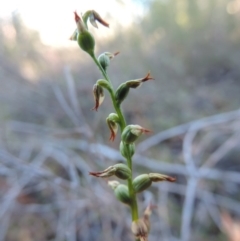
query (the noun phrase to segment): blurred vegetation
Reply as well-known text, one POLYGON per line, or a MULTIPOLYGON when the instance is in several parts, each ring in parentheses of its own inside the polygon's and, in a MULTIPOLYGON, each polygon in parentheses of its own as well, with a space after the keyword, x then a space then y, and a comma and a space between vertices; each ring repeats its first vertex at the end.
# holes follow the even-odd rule
MULTIPOLYGON (((98 52, 119 50, 121 54, 114 60, 110 69, 110 74, 116 86, 123 81, 144 76, 149 69, 156 80, 143 86, 140 91, 133 91, 125 103, 126 115, 131 122, 139 121, 155 130, 164 129, 191 120, 216 113, 238 108, 240 101, 239 89, 240 61, 240 33, 239 14, 235 13, 230 1, 223 0, 201 1, 182 0, 177 2, 173 0, 161 0, 148 3, 145 15, 136 19, 132 26, 127 29, 120 28, 116 30, 115 38, 104 43, 98 38, 98 52)), ((0 24, 1 46, 0 50, 1 76, 1 100, 2 118, 12 117, 26 121, 42 123, 52 123, 53 119, 58 118, 57 107, 48 82, 55 81, 64 87, 65 78, 63 72, 64 65, 69 65, 77 84, 79 96, 85 96, 79 99, 82 103, 86 115, 95 116, 89 110, 92 106, 93 102, 90 95, 92 84, 101 76, 84 53, 80 52, 76 54, 77 49, 53 49, 40 43, 38 33, 26 28, 18 15, 13 15, 11 22, 1 20, 0 24)), ((100 115, 104 116, 106 107, 102 107, 100 115)))
MULTIPOLYGON (((240 98, 240 8, 237 0, 194 0, 156 0, 154 1, 145 1, 145 15, 137 18, 130 27, 126 28, 119 27, 113 39, 103 42, 97 37, 98 53, 106 51, 114 52, 119 50, 121 54, 112 61, 109 72, 116 88, 123 81, 143 77, 149 70, 156 80, 144 84, 141 89, 133 90, 123 105, 124 110, 129 123, 136 123, 157 132, 179 124, 206 116, 239 108, 240 98)), ((104 120, 111 107, 108 96, 97 113, 90 111, 94 104, 92 93, 92 87, 96 80, 101 77, 97 69, 85 53, 81 52, 77 46, 70 49, 63 48, 59 49, 43 45, 37 32, 27 29, 19 15, 13 15, 10 20, 0 19, 0 106, 1 110, 0 115, 1 129, 4 129, 9 121, 14 120, 42 125, 48 128, 65 129, 72 128, 73 124, 66 115, 56 98, 52 86, 60 86, 68 102, 68 96, 64 68, 69 67, 75 80, 78 99, 84 114, 95 134, 94 138, 101 142, 108 143, 108 130, 104 120)), ((161 147, 162 159, 171 162, 173 157, 179 156, 180 148, 178 140, 161 147)), ((21 140, 17 139, 13 134, 6 137, 7 142, 12 143, 13 150, 23 144, 21 140)), ((236 157, 240 152, 236 150, 233 159, 236 165, 236 157)), ((213 234, 214 230, 210 232, 206 226, 204 232, 213 234)), ((118 147, 117 141, 111 146, 118 147)), ((178 199, 173 208, 177 209, 178 199)), ((217 240, 226 240, 222 236, 217 240)), ((156 155, 153 149, 152 156, 156 155)), ((180 215, 176 215, 178 221, 180 215)))
MULTIPOLYGON (((135 24, 127 33, 122 31, 112 45, 123 46, 124 42, 123 57, 124 61, 121 61, 121 72, 127 73, 131 78, 142 73, 148 68, 156 78, 156 83, 149 84, 142 89, 142 94, 145 92, 150 95, 142 101, 142 106, 151 104, 152 109, 143 107, 143 110, 149 110, 148 116, 154 112, 153 120, 155 125, 159 130, 159 125, 164 128, 185 122, 185 121, 228 110, 238 108, 240 99, 239 92, 239 67, 240 49, 239 14, 229 14, 227 10, 231 2, 227 1, 190 1, 185 0, 179 1, 169 0, 167 1, 153 1, 143 19, 137 19, 135 24), (133 68, 126 60, 136 63, 133 68)), ((133 103, 139 93, 137 93, 129 102, 133 103)), ((134 104, 128 108, 131 110, 135 104, 134 104)))

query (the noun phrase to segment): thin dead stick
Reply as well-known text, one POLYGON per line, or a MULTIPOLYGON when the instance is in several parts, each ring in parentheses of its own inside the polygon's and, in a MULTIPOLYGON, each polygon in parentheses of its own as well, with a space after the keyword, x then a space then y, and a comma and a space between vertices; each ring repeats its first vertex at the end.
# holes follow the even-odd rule
POLYGON ((146 139, 138 144, 137 151, 142 153, 143 152, 156 145, 163 141, 179 135, 185 134, 192 125, 198 125, 200 129, 201 128, 207 127, 216 124, 218 124, 230 121, 236 119, 240 118, 240 110, 235 110, 237 111, 228 112, 208 117, 198 120, 194 121, 168 129, 146 139))
POLYGON ((186 166, 186 168, 190 177, 187 180, 187 186, 184 203, 183 206, 182 216, 181 229, 181 240, 184 241, 189 241, 191 234, 191 222, 193 214, 195 198, 198 184, 198 179, 196 173, 197 173, 197 169, 194 163, 193 157, 192 154, 192 147, 194 139, 197 133, 199 128, 199 124, 195 124, 191 126, 189 130, 185 136, 183 144, 183 153, 184 159, 186 166))
POLYGON ((159 193, 158 197, 159 197, 160 204, 159 211, 159 215, 161 218, 162 219, 160 227, 161 227, 161 231, 163 235, 163 240, 169 240, 170 237, 172 237, 171 230, 170 231, 169 216, 168 208, 169 198, 169 191, 167 186, 166 183, 162 183, 164 184, 158 186, 159 193))
MULTIPOLYGON (((35 173, 24 172, 24 174, 21 179, 16 182, 13 186, 7 193, 5 196, 4 201, 1 206, 0 215, 0 219, 2 218, 9 209, 14 202, 17 196, 26 184, 34 177, 35 173)), ((36 168, 41 166, 44 162, 49 154, 49 148, 45 147, 38 155, 33 161, 31 165, 29 166, 33 166, 36 168)))
POLYGON ((203 195, 202 200, 204 204, 204 205, 212 219, 221 232, 223 232, 223 230, 221 220, 221 215, 218 207, 216 206, 218 205, 211 205, 208 203, 217 202, 214 200, 210 200, 209 202, 209 198, 214 198, 213 196, 209 196, 203 195))
POLYGON ((10 224, 11 214, 11 212, 9 212, 5 214, 4 217, 3 219, 2 217, 0 228, 0 241, 4 241, 10 224))
MULTIPOLYGON (((65 140, 58 140, 58 145, 67 148, 71 148, 89 152, 103 156, 117 162, 123 160, 122 157, 118 151, 108 146, 102 144, 94 143, 90 143, 84 140, 75 140, 67 139, 65 140)), ((172 163, 168 163, 158 160, 146 157, 142 155, 135 155, 134 160, 135 163, 141 166, 161 172, 171 173, 181 175, 187 176, 192 175, 187 172, 185 165, 181 164, 172 163)), ((194 174, 199 178, 203 178, 217 180, 221 180, 223 175, 226 181, 237 182, 235 183, 240 183, 240 176, 238 172, 217 170, 212 168, 211 169, 207 168, 203 168, 198 172, 194 174)))
POLYGON ((205 167, 209 168, 217 164, 217 162, 227 154, 232 149, 238 145, 239 145, 240 137, 240 133, 238 132, 234 134, 223 143, 217 150, 213 152, 201 167, 201 169, 205 167))
POLYGON ((70 119, 76 127, 77 126, 81 126, 81 124, 78 118, 72 109, 71 109, 63 95, 63 94, 60 88, 57 86, 53 84, 52 83, 52 88, 55 95, 58 101, 65 112, 70 119))
POLYGON ((77 97, 76 88, 74 80, 71 74, 69 66, 65 66, 64 69, 64 74, 66 79, 68 90, 68 94, 71 105, 76 115, 79 119, 83 117, 77 97))
MULTIPOLYGON (((196 196, 198 200, 200 200, 208 202, 209 204, 219 206, 219 207, 227 209, 237 213, 238 214, 240 214, 240 202, 224 196, 211 193, 212 192, 204 190, 201 188, 200 187, 197 191, 196 196)), ((167 189, 168 191, 169 189, 169 193, 174 193, 183 196, 185 196, 186 191, 187 187, 186 185, 179 184, 173 183, 175 184, 171 184, 171 188, 170 190, 168 186, 167 189)))
POLYGON ((68 94, 73 110, 83 126, 85 127, 86 132, 88 135, 88 137, 92 137, 93 135, 93 134, 90 127, 87 122, 82 112, 82 110, 78 100, 77 95, 75 83, 69 67, 70 66, 65 66, 64 71, 64 72, 66 79, 68 90, 68 94))

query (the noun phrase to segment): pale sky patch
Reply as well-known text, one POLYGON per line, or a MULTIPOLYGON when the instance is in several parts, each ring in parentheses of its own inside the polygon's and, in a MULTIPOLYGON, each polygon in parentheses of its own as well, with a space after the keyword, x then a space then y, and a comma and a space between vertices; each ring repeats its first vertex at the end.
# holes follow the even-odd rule
POLYGON ((69 38, 75 28, 75 24, 74 20, 73 11, 77 10, 79 14, 83 13, 88 10, 93 9, 97 11, 104 19, 110 23, 110 30, 104 27, 99 25, 99 33, 106 37, 111 36, 118 25, 127 26, 132 23, 135 17, 141 15, 143 11, 142 7, 129 0, 60 0, 43 0, 39 1, 27 0, 7 0, 1 5, 0 12, 0 17, 3 18, 10 17, 13 12, 20 14, 25 24, 30 28, 39 32, 43 43, 55 46, 68 46, 72 44, 69 38), (114 19, 108 21, 111 15, 114 19))

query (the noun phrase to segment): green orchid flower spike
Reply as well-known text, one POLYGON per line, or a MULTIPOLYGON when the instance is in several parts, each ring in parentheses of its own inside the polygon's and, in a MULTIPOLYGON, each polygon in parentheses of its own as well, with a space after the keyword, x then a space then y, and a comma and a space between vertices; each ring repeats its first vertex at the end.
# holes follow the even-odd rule
POLYGON ((173 182, 177 179, 166 175, 157 173, 142 174, 133 179, 133 163, 132 159, 135 153, 135 142, 144 134, 150 133, 151 131, 137 124, 127 124, 122 109, 121 105, 124 100, 127 99, 130 89, 136 89, 146 82, 148 83, 154 79, 149 72, 142 78, 125 81, 115 90, 107 72, 111 61, 119 52, 112 54, 111 52, 107 51, 101 54, 96 59, 95 52, 95 40, 88 26, 89 21, 93 27, 98 28, 97 22, 106 27, 110 26, 95 10, 89 10, 80 17, 75 11, 74 16, 77 28, 69 39, 76 41, 77 42, 81 50, 89 54, 104 78, 97 80, 93 87, 93 93, 95 104, 93 110, 97 111, 99 107, 103 102, 105 95, 104 91, 109 93, 115 113, 111 113, 105 120, 110 131, 110 141, 116 140, 117 134, 119 131, 121 138, 119 148, 121 154, 127 164, 120 163, 112 165, 102 171, 89 172, 89 174, 95 177, 102 178, 112 178, 116 177, 122 180, 123 184, 114 180, 108 181, 108 185, 112 188, 115 196, 119 201, 127 205, 131 209, 132 223, 132 231, 136 239, 142 241, 147 241, 150 228, 150 215, 152 211, 152 206, 147 207, 141 219, 139 215, 137 199, 137 194, 149 188, 153 182, 157 182, 166 181, 173 182))

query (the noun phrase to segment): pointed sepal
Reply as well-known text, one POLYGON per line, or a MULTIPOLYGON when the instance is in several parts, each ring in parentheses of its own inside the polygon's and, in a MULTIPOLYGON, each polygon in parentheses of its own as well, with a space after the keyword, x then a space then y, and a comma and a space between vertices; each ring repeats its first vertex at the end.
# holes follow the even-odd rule
POLYGON ((127 165, 120 163, 109 167, 103 171, 97 172, 90 172, 89 174, 96 177, 107 178, 113 176, 115 176, 121 179, 125 180, 131 177, 131 171, 128 167, 127 165))
POLYGON ((99 84, 94 84, 93 89, 93 94, 95 102, 95 106, 91 109, 94 110, 96 110, 97 111, 99 107, 102 103, 105 97, 104 92, 103 86, 102 88, 99 84))
POLYGON ((120 121, 118 115, 114 113, 111 113, 106 119, 106 121, 110 130, 110 136, 109 140, 112 141, 114 141, 118 130, 118 125, 120 121))
POLYGON ((144 133, 150 133, 151 131, 142 127, 139 125, 129 125, 125 127, 122 133, 121 137, 123 142, 124 142, 128 144, 134 143, 138 138, 139 137, 144 133))

